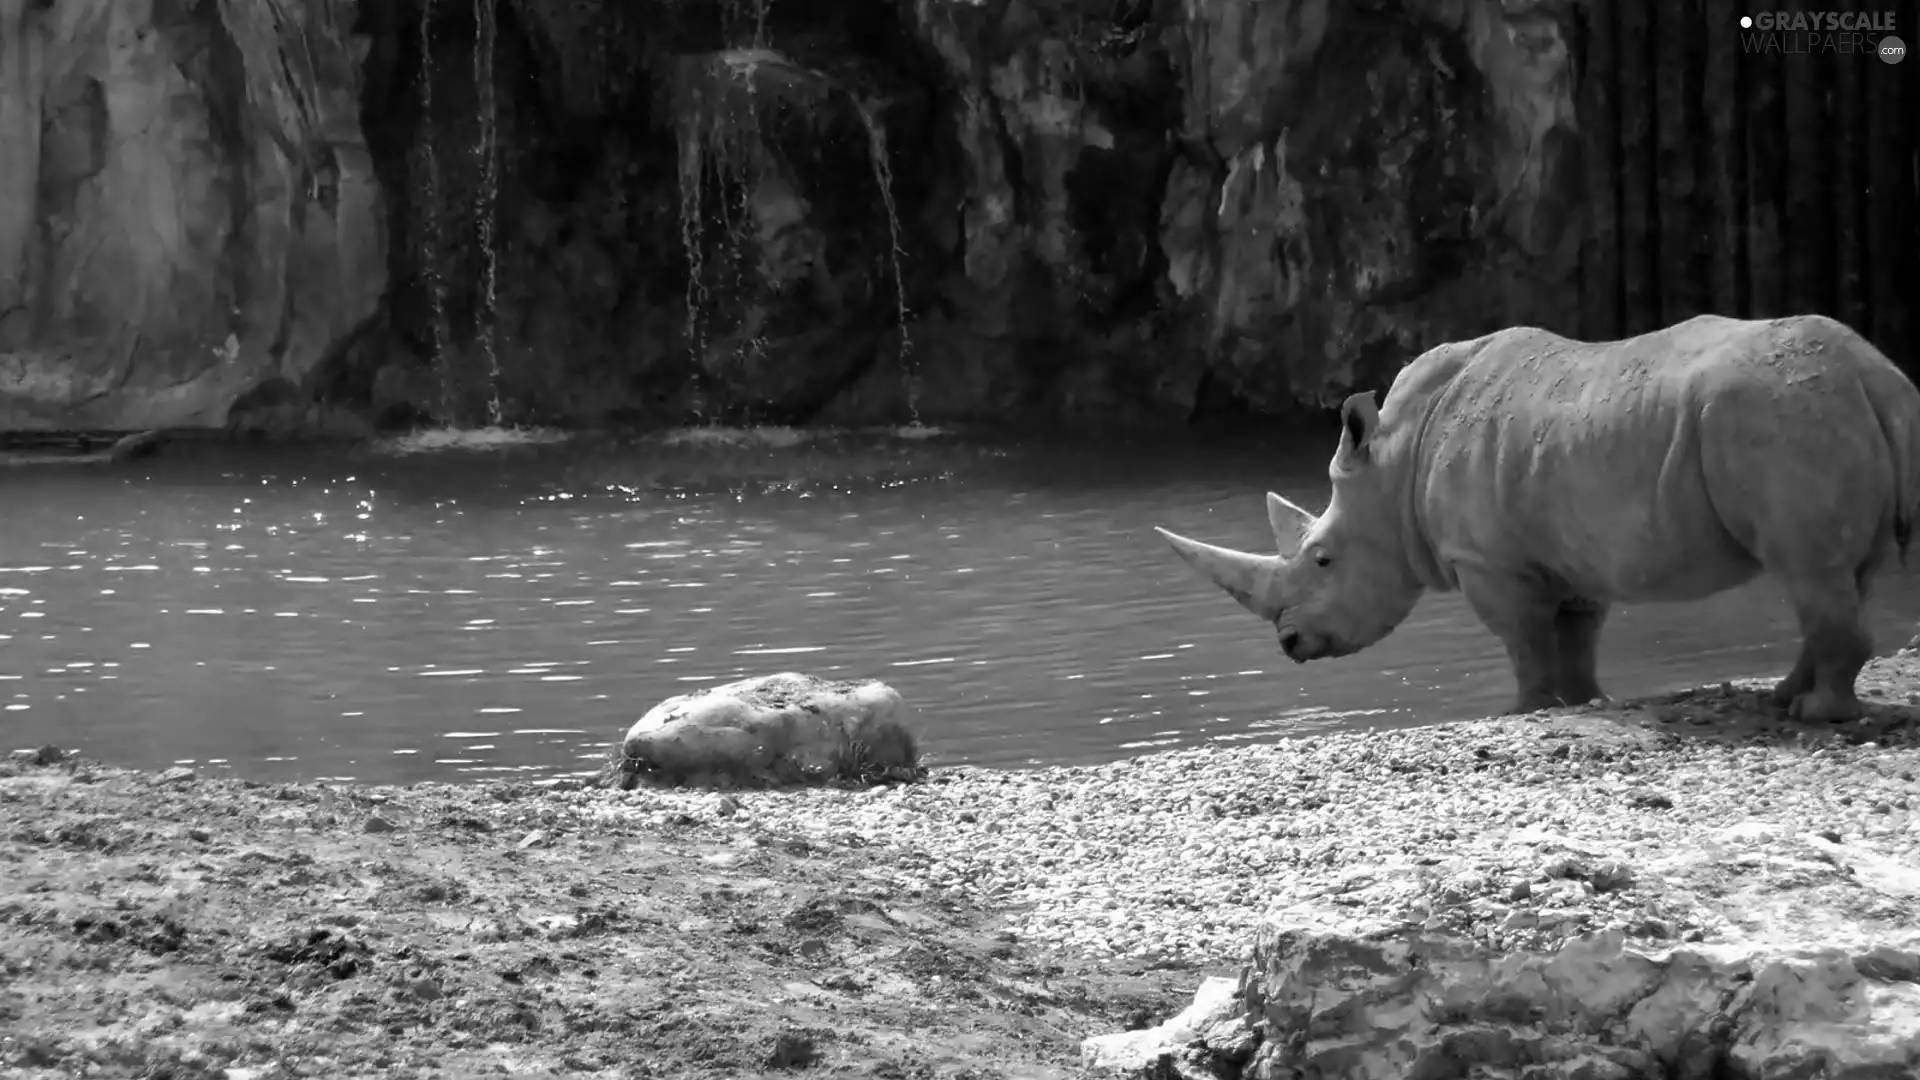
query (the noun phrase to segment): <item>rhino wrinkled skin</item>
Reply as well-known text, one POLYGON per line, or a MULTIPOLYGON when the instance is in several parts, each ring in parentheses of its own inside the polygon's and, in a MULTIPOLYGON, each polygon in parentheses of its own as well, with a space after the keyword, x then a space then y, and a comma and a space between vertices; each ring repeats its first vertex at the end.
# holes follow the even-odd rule
POLYGON ((1276 629, 1282 652, 1298 662, 1352 654, 1382 639, 1405 619, 1423 591, 1461 591, 1478 618, 1505 644, 1519 688, 1514 713, 1602 698, 1596 675, 1597 643, 1611 604, 1700 600, 1770 572, 1784 585, 1804 638, 1796 663, 1774 690, 1774 700, 1805 721, 1857 719, 1863 712, 1853 687, 1873 648, 1861 614, 1875 574, 1895 551, 1904 560, 1915 513, 1920 391, 1871 343, 1833 318, 1808 314, 1756 322, 1703 315, 1641 337, 1581 343, 1535 328, 1514 328, 1430 349, 1397 373, 1380 408, 1368 392, 1345 400, 1328 510, 1318 518, 1275 494, 1267 497, 1279 555, 1256 555, 1208 545, 1157 528, 1185 560, 1276 629))

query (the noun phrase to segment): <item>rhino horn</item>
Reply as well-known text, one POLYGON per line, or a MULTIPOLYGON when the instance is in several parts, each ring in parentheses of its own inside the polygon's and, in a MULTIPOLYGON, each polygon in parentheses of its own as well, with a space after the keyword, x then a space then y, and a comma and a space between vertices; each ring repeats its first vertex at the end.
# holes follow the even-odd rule
POLYGON ((1271 622, 1279 616, 1281 608, 1273 599, 1275 579, 1285 566, 1281 557, 1256 555, 1216 546, 1186 538, 1157 526, 1156 530, 1184 560, 1264 621, 1271 622))
POLYGON ((1315 515, 1274 492, 1267 492, 1267 512, 1279 551, 1283 556, 1297 552, 1307 533, 1317 522, 1315 515))

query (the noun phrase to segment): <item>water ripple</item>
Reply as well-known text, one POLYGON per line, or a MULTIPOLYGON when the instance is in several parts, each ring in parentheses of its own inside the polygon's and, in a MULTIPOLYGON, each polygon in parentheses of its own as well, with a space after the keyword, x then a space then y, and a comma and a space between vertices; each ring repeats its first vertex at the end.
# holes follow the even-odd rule
MULTIPOLYGON (((891 681, 916 709, 935 760, 1001 764, 1096 761, 1148 749, 1480 714, 1503 706, 1511 690, 1502 653, 1454 597, 1429 597, 1396 634, 1359 657, 1302 666, 1277 660, 1270 631, 1195 578, 1147 528, 1159 523, 1221 543, 1265 547, 1260 493, 1274 487, 1311 506, 1324 501, 1325 449, 1274 442, 1084 447, 1010 444, 948 433, 730 431, 623 441, 491 436, 339 451, 187 452, 148 464, 136 483, 108 470, 10 475, 12 505, 33 508, 0 520, 0 713, 14 745, 56 740, 137 765, 192 759, 252 775, 389 781, 592 769, 631 721, 662 698, 750 674, 786 669, 891 681)), ((1612 621, 1604 660, 1611 685, 1646 690, 1782 667, 1792 657, 1791 617, 1765 586, 1691 606, 1623 610, 1612 621)), ((1920 612, 1920 590, 1911 576, 1880 591, 1883 635, 1920 612)))

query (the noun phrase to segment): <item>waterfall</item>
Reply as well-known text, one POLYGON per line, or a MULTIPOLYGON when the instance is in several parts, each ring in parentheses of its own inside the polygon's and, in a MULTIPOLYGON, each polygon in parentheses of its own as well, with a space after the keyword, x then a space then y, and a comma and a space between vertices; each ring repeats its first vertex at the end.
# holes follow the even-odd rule
POLYGON ((880 191, 889 229, 889 255, 896 297, 896 316, 899 333, 898 360, 906 382, 907 400, 911 425, 916 427, 920 424, 917 405, 920 389, 918 374, 912 359, 912 344, 908 328, 909 317, 901 265, 904 253, 901 243, 901 232, 895 201, 884 126, 880 124, 875 106, 868 101, 856 100, 856 109, 868 135, 869 157, 873 174, 880 191))
MULTIPOLYGON (((678 167, 681 237, 687 260, 687 277, 685 295, 687 337, 697 370, 705 351, 705 335, 701 314, 706 295, 704 282, 702 192, 705 166, 704 145, 701 130, 702 119, 696 112, 681 112, 678 122, 678 167)), ((704 424, 704 405, 696 388, 694 406, 697 424, 704 424)))
POLYGON ((494 246, 498 189, 495 85, 493 68, 496 37, 496 0, 475 0, 476 30, 474 52, 474 76, 479 108, 478 138, 475 150, 479 170, 480 192, 476 217, 480 252, 483 262, 481 295, 475 309, 475 338, 487 365, 489 383, 488 424, 496 428, 502 424, 501 375, 495 342, 498 255, 494 246))
MULTIPOLYGON (((782 104, 798 123, 810 124, 814 137, 825 137, 828 101, 841 95, 850 103, 866 136, 868 167, 879 191, 889 237, 887 259, 894 294, 900 364, 911 426, 919 427, 920 375, 914 358, 904 274, 905 251, 880 101, 865 99, 824 73, 797 64, 763 44, 682 59, 672 84, 677 135, 680 238, 688 265, 685 289, 686 333, 697 381, 708 368, 712 286, 717 285, 723 301, 746 302, 748 260, 742 245, 757 232, 753 200, 757 187, 779 168, 776 153, 764 145, 775 133, 762 129, 762 112, 782 104), (709 230, 718 227, 724 248, 711 254, 706 248, 709 230), (727 261, 717 268, 710 265, 715 254, 727 261), (719 280, 710 284, 707 273, 719 269, 719 280)), ((760 308, 750 307, 732 335, 742 353, 732 359, 749 360, 765 347, 760 308)), ((765 38, 765 2, 756 6, 755 40, 765 38)), ((703 413, 696 390, 695 413, 703 413)))
POLYGON ((431 319, 431 364, 440 381, 442 420, 449 426, 453 425, 456 406, 452 372, 447 349, 449 333, 445 308, 445 293, 440 264, 440 188, 439 165, 435 148, 435 130, 433 106, 433 55, 431 29, 433 0, 421 0, 420 36, 422 128, 420 144, 424 167, 422 184, 424 205, 418 215, 422 228, 421 268, 426 278, 431 319))

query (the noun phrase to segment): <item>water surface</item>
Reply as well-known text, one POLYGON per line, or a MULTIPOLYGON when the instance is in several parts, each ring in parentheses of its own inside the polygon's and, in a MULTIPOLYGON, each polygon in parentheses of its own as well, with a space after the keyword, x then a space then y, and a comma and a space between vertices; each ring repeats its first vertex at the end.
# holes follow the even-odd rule
MULTIPOLYGON (((55 742, 139 767, 184 762, 259 778, 344 778, 380 782, 579 770, 597 763, 632 719, 666 696, 744 675, 789 669, 890 681, 919 709, 925 746, 939 763, 1092 763, 1155 748, 1487 715, 1513 693, 1503 653, 1455 596, 1428 596, 1395 635, 1358 656, 1298 666, 1276 655, 1272 633, 1180 562, 1149 528, 1158 523, 1209 541, 1265 550, 1264 490, 1323 507, 1332 433, 1092 442, 724 433, 625 440, 593 438, 507 449, 422 449, 415 444, 271 451, 204 445, 120 468, 16 465, 0 470, 0 746, 55 742)), ((1698 604, 1619 609, 1603 646, 1603 684, 1619 695, 1783 670, 1796 648, 1790 611, 1766 581, 1698 604)), ((1920 582, 1889 576, 1874 609, 1881 647, 1903 644, 1920 609, 1920 582)))

